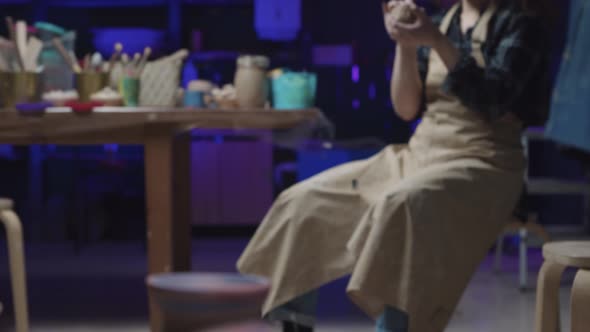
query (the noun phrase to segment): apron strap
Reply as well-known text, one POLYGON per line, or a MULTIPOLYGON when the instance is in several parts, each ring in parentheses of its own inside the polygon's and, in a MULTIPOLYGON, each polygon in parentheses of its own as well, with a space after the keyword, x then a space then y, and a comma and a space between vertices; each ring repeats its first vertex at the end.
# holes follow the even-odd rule
MULTIPOLYGON (((472 54, 478 65, 482 67, 485 66, 485 59, 483 55, 482 47, 487 37, 490 22, 498 8, 497 1, 492 0, 478 21, 472 33, 472 54)), ((457 3, 451 7, 443 19, 440 25, 440 30, 443 34, 447 33, 453 18, 459 9, 461 3, 457 3)))
POLYGON ((485 11, 481 16, 472 33, 472 55, 480 67, 485 67, 485 59, 483 55, 482 47, 485 42, 487 38, 489 28, 489 24, 491 20, 496 12, 498 7, 497 1, 491 1, 491 2, 485 11))
POLYGON ((460 3, 456 3, 456 4, 452 6, 442 20, 439 28, 442 33, 446 35, 447 33, 453 18, 457 12, 460 7, 460 3))

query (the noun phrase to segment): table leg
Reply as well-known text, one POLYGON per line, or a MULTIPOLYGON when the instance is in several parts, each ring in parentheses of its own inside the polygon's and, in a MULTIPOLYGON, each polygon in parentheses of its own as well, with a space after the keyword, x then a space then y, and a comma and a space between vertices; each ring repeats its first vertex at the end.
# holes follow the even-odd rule
POLYGON ((174 225, 175 255, 173 255, 175 271, 189 271, 191 268, 191 174, 191 135, 189 131, 177 136, 174 141, 173 162, 174 169, 173 174, 174 201, 173 208, 174 225))
MULTIPOLYGON (((181 182, 190 183, 189 179, 181 177, 187 175, 180 172, 174 175, 175 161, 181 162, 190 157, 182 155, 188 154, 190 150, 181 148, 191 143, 186 143, 187 138, 181 137, 176 147, 170 132, 159 132, 155 130, 147 130, 150 134, 145 141, 146 210, 147 224, 148 259, 148 269, 150 274, 177 271, 185 271, 190 269, 190 223, 183 211, 188 211, 188 206, 182 206, 189 199, 184 197, 181 182), (177 151, 178 158, 174 158, 177 151)), ((161 330, 161 315, 150 300, 150 323, 152 332, 157 332, 161 330)), ((178 169, 191 171, 188 165, 178 169)))
POLYGON ((29 160, 28 169, 29 173, 28 192, 28 204, 27 213, 25 217, 32 226, 31 228, 30 239, 34 241, 44 240, 42 238, 43 230, 46 225, 42 225, 43 216, 46 211, 41 209, 45 206, 43 199, 43 152, 40 145, 31 145, 29 148, 29 160))

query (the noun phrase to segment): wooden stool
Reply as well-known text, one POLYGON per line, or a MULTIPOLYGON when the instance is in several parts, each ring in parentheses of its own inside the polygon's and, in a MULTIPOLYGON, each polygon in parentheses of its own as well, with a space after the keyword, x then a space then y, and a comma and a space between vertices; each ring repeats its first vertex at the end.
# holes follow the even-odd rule
POLYGON ((276 331, 268 324, 257 322, 246 322, 248 323, 233 324, 229 325, 225 325, 209 329, 202 332, 271 332, 276 331))
POLYGON ((568 267, 579 268, 572 288, 571 303, 571 332, 585 332, 590 330, 590 242, 557 242, 546 244, 543 248, 543 253, 545 260, 540 272, 538 281, 536 311, 535 332, 554 332, 559 331, 559 289, 562 273, 568 267))
POLYGON ((25 266, 22 227, 20 220, 13 210, 13 204, 12 200, 6 199, 0 199, 0 221, 5 227, 7 236, 11 281, 15 316, 16 332, 25 332, 29 330, 28 317, 28 311, 25 266))
POLYGON ((169 273, 149 276, 147 282, 150 300, 162 317, 162 325, 159 332, 177 332, 202 331, 225 324, 235 323, 259 318, 262 304, 268 291, 268 283, 262 279, 231 274, 199 273, 169 273))

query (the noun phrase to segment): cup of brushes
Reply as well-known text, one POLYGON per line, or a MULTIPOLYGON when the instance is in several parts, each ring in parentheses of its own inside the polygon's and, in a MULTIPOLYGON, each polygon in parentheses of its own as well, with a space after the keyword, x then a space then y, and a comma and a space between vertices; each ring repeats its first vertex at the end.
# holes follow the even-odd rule
POLYGON ((39 73, 42 69, 37 66, 37 61, 42 49, 42 42, 34 36, 29 36, 27 23, 24 21, 18 21, 15 23, 11 17, 6 17, 6 24, 9 34, 9 39, 0 37, 0 106, 11 109, 22 103, 32 103, 40 101, 40 77, 39 73))
POLYGON ((102 59, 98 53, 92 56, 86 55, 80 67, 75 57, 67 52, 59 39, 54 39, 53 44, 71 67, 75 74, 76 80, 76 86, 81 102, 87 102, 91 100, 94 95, 108 86, 110 75, 117 62, 121 62, 123 70, 123 75, 118 85, 119 93, 122 97, 124 106, 139 106, 140 78, 151 52, 151 48, 146 48, 143 54, 136 53, 131 60, 127 54, 122 54, 123 45, 118 42, 115 46, 115 50, 108 62, 103 64, 102 59))
POLYGON ((94 54, 93 56, 87 55, 83 58, 82 64, 79 64, 74 54, 68 53, 60 39, 56 38, 51 41, 56 49, 73 71, 75 76, 75 84, 79 97, 80 102, 89 102, 93 94, 101 90, 108 85, 110 72, 117 58, 122 50, 122 44, 115 45, 115 50, 109 62, 103 65, 102 57, 98 54, 94 54))
POLYGON ((143 55, 136 53, 131 60, 125 53, 121 58, 123 74, 119 82, 119 92, 123 98, 124 105, 134 107, 139 106, 140 87, 141 89, 140 80, 141 76, 144 70, 151 52, 151 48, 145 48, 143 55))

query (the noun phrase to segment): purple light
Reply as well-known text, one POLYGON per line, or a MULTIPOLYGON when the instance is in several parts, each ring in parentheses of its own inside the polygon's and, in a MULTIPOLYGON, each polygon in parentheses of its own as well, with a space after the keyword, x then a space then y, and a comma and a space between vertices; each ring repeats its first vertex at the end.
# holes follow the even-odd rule
POLYGON ((92 30, 94 37, 93 41, 95 49, 101 53, 105 57, 110 56, 113 50, 113 45, 118 42, 121 42, 124 46, 124 52, 129 54, 142 53, 145 47, 150 46, 154 52, 161 50, 166 38, 165 31, 155 29, 143 28, 106 28, 96 28, 92 30))
POLYGON ((117 153, 119 149, 119 145, 117 144, 105 144, 104 147, 103 147, 106 152, 113 153, 117 153))
POLYGON ((376 86, 374 82, 370 82, 372 83, 369 86, 369 92, 368 92, 370 100, 375 100, 376 98, 376 86))
POLYGON ((220 84, 222 80, 222 77, 220 73, 215 73, 214 76, 214 81, 216 84, 220 84))
POLYGON ((189 62, 188 64, 187 62, 183 68, 182 81, 182 86, 187 89, 188 84, 190 81, 198 79, 198 72, 196 68, 193 64, 189 62))
POLYGON ((356 99, 354 101, 353 99, 352 106, 355 109, 359 109, 360 107, 360 100, 356 99))
POLYGON ((354 65, 352 68, 351 72, 352 80, 354 83, 358 83, 360 80, 360 69, 358 65, 354 65))

